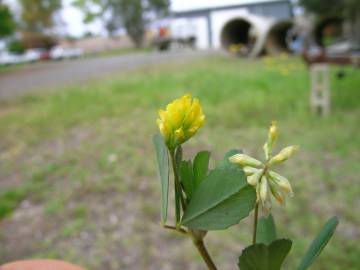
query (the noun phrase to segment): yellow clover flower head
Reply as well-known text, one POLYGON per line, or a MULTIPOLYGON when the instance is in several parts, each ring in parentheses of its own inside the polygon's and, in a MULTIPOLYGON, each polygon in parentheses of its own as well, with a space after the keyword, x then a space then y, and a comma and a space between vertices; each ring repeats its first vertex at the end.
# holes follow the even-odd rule
POLYGON ((176 99, 167 105, 166 110, 159 109, 159 119, 157 119, 157 124, 162 135, 168 148, 172 150, 186 141, 196 134, 196 132, 204 125, 205 116, 202 111, 200 103, 198 99, 194 98, 189 94, 187 94, 178 99, 176 99))
POLYGON ((288 159, 298 150, 298 146, 287 146, 276 155, 272 157, 272 149, 274 144, 278 137, 278 132, 276 122, 272 122, 269 130, 267 142, 265 143, 263 148, 265 153, 265 162, 262 162, 245 154, 235 154, 229 158, 230 162, 237 164, 243 167, 243 169, 247 177, 248 184, 255 187, 257 196, 257 202, 260 202, 265 214, 269 214, 272 206, 271 199, 271 195, 281 204, 285 204, 285 200, 287 195, 291 197, 294 195, 289 181, 284 177, 272 170, 272 167, 288 159))

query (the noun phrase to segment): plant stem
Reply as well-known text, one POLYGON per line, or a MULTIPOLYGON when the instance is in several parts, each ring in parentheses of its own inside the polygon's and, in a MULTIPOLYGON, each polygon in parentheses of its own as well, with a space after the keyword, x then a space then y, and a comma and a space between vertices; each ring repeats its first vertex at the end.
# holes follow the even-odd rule
POLYGON ((175 231, 182 234, 187 235, 188 233, 186 230, 180 227, 181 228, 178 228, 174 226, 166 225, 166 224, 162 226, 166 229, 167 229, 175 231))
MULTIPOLYGON (((183 211, 185 211, 186 205, 185 200, 183 196, 180 182, 178 170, 176 162, 175 151, 171 151, 170 153, 172 164, 174 174, 175 190, 176 204, 179 204, 179 200, 181 203, 181 204, 183 211)), ((180 206, 178 205, 177 208, 180 208, 180 206)), ((178 220, 177 221, 178 223, 178 220)))
POLYGON ((254 215, 254 219, 253 232, 253 244, 255 244, 256 243, 257 231, 258 217, 259 203, 256 203, 254 215))
POLYGON ((209 270, 217 270, 217 268, 213 261, 212 260, 206 248, 202 239, 198 239, 192 234, 191 234, 193 241, 193 242, 200 254, 202 258, 206 264, 209 270))
MULTIPOLYGON (((205 246, 202 238, 197 237, 194 233, 190 231, 186 231, 181 228, 165 225, 164 227, 168 229, 177 231, 184 234, 188 234, 192 237, 193 242, 209 270, 218 270, 211 258, 205 246)), ((186 203, 182 193, 182 189, 179 177, 178 169, 176 159, 175 151, 170 151, 171 160, 174 174, 175 190, 176 217, 178 224, 180 213, 180 202, 183 210, 184 212, 186 208, 186 203)))
MULTIPOLYGON (((196 236, 193 232, 185 230, 179 227, 175 227, 167 225, 164 225, 164 228, 172 230, 179 232, 183 234, 189 234, 193 241, 193 242, 209 270, 218 270, 211 258, 204 244, 203 239, 196 236)), ((174 150, 170 150, 171 161, 174 174, 175 190, 175 195, 176 217, 176 222, 178 226, 180 219, 180 202, 184 212, 186 209, 186 204, 185 200, 183 196, 182 189, 179 177, 178 169, 176 161, 176 156, 174 150)))

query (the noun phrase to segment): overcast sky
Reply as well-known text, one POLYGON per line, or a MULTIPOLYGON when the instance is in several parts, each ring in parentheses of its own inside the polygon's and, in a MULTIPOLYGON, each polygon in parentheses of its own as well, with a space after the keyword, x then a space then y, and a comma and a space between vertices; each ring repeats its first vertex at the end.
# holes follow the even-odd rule
MULTIPOLYGON (((85 32, 90 31, 96 34, 100 34, 104 33, 103 28, 100 22, 95 22, 91 24, 83 24, 83 16, 81 12, 77 9, 71 6, 72 0, 63 0, 63 5, 64 7, 61 12, 60 19, 63 23, 64 27, 59 28, 63 34, 67 33, 73 36, 82 36, 85 32)), ((252 2, 256 2, 256 0, 171 0, 171 10, 177 11, 209 7, 222 6, 227 5, 240 4, 252 2)), ((10 5, 15 11, 18 11, 17 0, 3 0, 10 5)), ((268 0, 257 0, 263 2, 268 0)))

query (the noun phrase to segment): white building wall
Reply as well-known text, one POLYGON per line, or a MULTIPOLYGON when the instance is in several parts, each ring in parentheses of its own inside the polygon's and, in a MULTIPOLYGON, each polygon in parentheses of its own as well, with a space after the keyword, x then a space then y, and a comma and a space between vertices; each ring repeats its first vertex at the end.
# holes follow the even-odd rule
POLYGON ((171 34, 173 38, 187 38, 193 36, 196 38, 196 47, 199 49, 205 49, 209 48, 208 33, 208 25, 207 20, 205 16, 198 16, 200 17, 186 18, 176 18, 171 21, 170 30, 171 28, 171 34))
MULTIPOLYGON (((182 21, 183 28, 189 28, 197 38, 197 48, 204 49, 211 47, 217 49, 221 48, 221 33, 224 26, 230 21, 238 18, 246 20, 256 28, 251 31, 256 31, 260 39, 264 39, 269 28, 276 20, 288 20, 292 18, 291 8, 289 2, 284 0, 230 0, 226 1, 210 0, 203 0, 199 1, 189 0, 178 0, 176 5, 171 5, 176 15, 175 21, 182 21), (207 27, 209 21, 211 26, 207 27), (186 5, 185 2, 192 5, 186 5), (202 5, 198 6, 201 1, 202 5), (183 22, 188 20, 189 23, 183 22)), ((260 40, 259 46, 265 42, 260 40)))
MULTIPOLYGON (((196 47, 202 49, 213 48, 217 49, 221 48, 221 34, 225 25, 229 22, 236 19, 243 19, 249 22, 254 28, 250 30, 255 31, 258 41, 256 45, 260 48, 256 48, 255 52, 259 52, 264 44, 267 32, 272 24, 277 20, 287 19, 291 18, 291 10, 288 2, 284 1, 262 0, 240 0, 236 2, 242 6, 226 7, 221 1, 222 8, 212 9, 209 1, 206 9, 202 10, 201 9, 185 10, 180 11, 172 21, 171 26, 172 32, 174 37, 196 36, 196 47), (208 27, 209 21, 211 25, 208 27), (253 5, 246 5, 248 4, 255 4, 253 5)), ((195 0, 188 0, 193 2, 195 0)))

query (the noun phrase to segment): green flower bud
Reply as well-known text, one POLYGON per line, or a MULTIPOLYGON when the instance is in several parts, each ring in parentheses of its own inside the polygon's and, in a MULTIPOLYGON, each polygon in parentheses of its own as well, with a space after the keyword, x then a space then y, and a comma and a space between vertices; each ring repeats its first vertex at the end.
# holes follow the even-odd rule
POLYGON ((279 186, 274 183, 270 178, 269 180, 269 184, 270 190, 272 194, 279 203, 283 205, 285 204, 285 196, 283 192, 279 187, 279 186))
POLYGON ((270 157, 271 153, 271 146, 270 148, 268 142, 267 142, 263 145, 263 149, 265 154, 265 158, 267 161, 270 157))
POLYGON ((260 200, 262 204, 263 211, 266 217, 270 213, 272 206, 270 194, 270 189, 267 177, 265 176, 263 176, 260 183, 259 196, 260 194, 260 200))
POLYGON ((261 178, 263 174, 263 170, 261 169, 256 169, 257 171, 250 176, 247 177, 247 181, 250 185, 255 186, 257 185, 261 178))
POLYGON ((276 155, 272 158, 270 159, 269 164, 270 166, 273 165, 281 163, 288 159, 296 153, 299 148, 299 146, 289 146, 283 149, 276 155))
POLYGON ((274 145, 272 144, 277 140, 278 134, 277 128, 276 121, 273 121, 271 124, 268 135, 268 141, 270 145, 274 145))
POLYGON ((268 192, 268 182, 266 177, 265 175, 262 179, 262 181, 260 183, 260 191, 259 189, 260 200, 264 205, 265 201, 267 201, 269 197, 268 194, 269 190, 268 192))
POLYGON ((260 161, 245 154, 235 154, 229 158, 229 161, 232 163, 239 164, 243 166, 260 167, 262 166, 262 163, 260 161))
POLYGON ((274 183, 282 189, 284 193, 291 195, 289 196, 293 196, 293 193, 291 185, 289 181, 284 177, 273 171, 270 171, 269 173, 270 179, 274 181, 274 183))
POLYGON ((273 146, 276 141, 278 137, 278 133, 277 126, 275 121, 274 120, 271 124, 269 129, 267 142, 265 143, 263 147, 265 154, 266 160, 267 160, 271 157, 272 151, 273 146))
POLYGON ((259 169, 252 167, 248 166, 244 166, 246 167, 243 167, 243 169, 247 177, 248 176, 253 175, 255 173, 259 171, 259 169))

